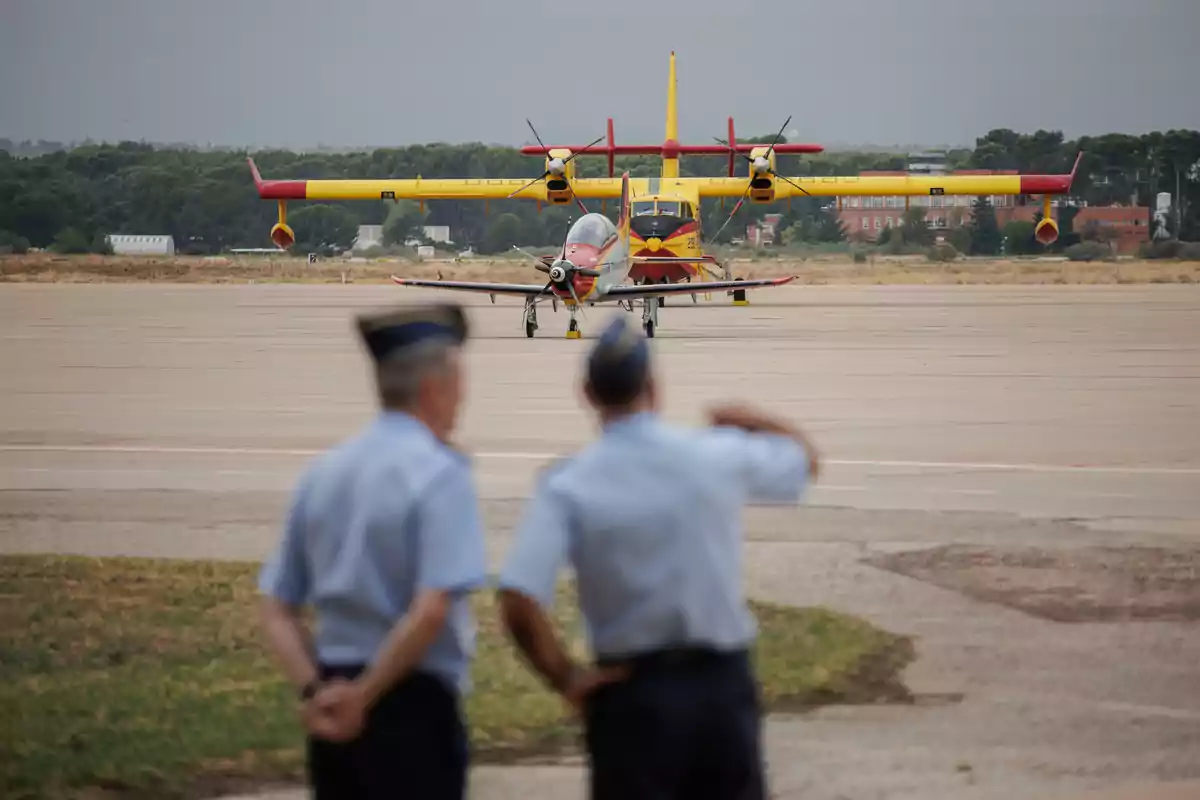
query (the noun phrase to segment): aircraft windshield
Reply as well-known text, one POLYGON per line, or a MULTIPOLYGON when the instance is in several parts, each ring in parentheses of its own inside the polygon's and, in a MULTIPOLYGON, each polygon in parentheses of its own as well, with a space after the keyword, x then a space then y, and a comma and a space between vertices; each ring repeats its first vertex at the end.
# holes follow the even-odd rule
POLYGON ((632 205, 632 212, 634 216, 653 215, 654 213, 654 201, 643 201, 641 202, 634 202, 632 205))
POLYGON ((605 217, 598 215, 589 215, 582 218, 572 226, 566 240, 566 244, 582 244, 591 245, 598 248, 604 244, 611 236, 615 230, 611 223, 605 217))
POLYGON ((657 214, 660 215, 680 216, 680 202, 675 202, 659 201, 657 207, 657 214))

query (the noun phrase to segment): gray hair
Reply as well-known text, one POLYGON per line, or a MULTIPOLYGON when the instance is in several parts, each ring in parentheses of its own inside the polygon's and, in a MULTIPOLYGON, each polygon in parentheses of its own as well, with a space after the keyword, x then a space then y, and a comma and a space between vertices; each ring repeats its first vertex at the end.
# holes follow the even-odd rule
POLYGON ((384 406, 395 408, 409 408, 414 403, 421 385, 426 378, 442 373, 449 367, 451 353, 457 349, 457 344, 449 338, 438 338, 425 341, 387 356, 378 363, 376 370, 377 383, 380 399, 384 406))

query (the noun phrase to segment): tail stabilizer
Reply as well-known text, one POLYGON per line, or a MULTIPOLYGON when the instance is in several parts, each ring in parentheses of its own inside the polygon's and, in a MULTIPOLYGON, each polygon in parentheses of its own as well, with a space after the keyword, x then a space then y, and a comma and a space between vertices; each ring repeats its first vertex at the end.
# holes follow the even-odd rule
POLYGON ((631 210, 631 204, 629 174, 627 170, 622 176, 620 200, 620 207, 617 225, 618 234, 623 242, 628 242, 630 232, 631 210))

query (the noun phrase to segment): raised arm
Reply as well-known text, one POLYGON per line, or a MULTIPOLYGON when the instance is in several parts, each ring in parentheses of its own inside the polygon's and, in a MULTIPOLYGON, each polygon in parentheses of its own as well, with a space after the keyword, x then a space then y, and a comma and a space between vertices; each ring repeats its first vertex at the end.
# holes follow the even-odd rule
POLYGON ((728 466, 744 480, 750 497, 755 500, 767 502, 796 502, 801 496, 808 483, 818 477, 820 469, 820 457, 814 444, 797 426, 777 416, 743 405, 725 405, 710 411, 710 421, 715 427, 726 429, 718 439, 720 461, 728 466))

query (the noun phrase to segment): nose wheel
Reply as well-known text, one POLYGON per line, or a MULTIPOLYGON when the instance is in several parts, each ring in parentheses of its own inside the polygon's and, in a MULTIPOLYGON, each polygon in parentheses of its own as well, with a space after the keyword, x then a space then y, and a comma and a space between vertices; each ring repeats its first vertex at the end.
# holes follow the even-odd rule
POLYGON ((658 298, 647 298, 643 303, 643 325, 647 338, 654 338, 657 326, 657 314, 659 306, 658 298))
POLYGON ((536 305, 533 298, 527 298, 523 315, 523 323, 527 338, 533 338, 534 334, 538 327, 536 312, 536 305))

